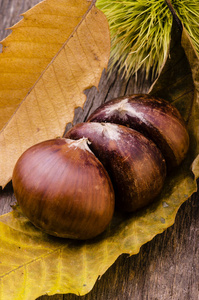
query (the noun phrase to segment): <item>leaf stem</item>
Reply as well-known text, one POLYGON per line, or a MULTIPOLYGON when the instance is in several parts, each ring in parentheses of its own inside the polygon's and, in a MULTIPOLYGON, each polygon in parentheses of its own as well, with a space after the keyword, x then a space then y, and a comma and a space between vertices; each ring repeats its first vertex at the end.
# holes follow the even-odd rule
POLYGON ((173 17, 175 20, 177 24, 181 31, 182 31, 183 27, 181 22, 176 13, 172 5, 170 0, 165 0, 166 3, 173 16, 173 17))

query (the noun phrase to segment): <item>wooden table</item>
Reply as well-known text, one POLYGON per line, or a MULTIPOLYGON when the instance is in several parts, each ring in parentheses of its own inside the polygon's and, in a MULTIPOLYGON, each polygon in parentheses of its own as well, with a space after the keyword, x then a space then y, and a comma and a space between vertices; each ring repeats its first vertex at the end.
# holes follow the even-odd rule
MULTIPOLYGON (((199 268, 198 264, 199 258, 199 197, 195 193, 191 198, 182 205, 177 214, 175 224, 160 235, 156 236, 152 241, 142 246, 139 254, 129 257, 126 255, 121 255, 117 260, 96 283, 92 291, 87 295, 80 297, 71 294, 65 295, 43 296, 38 299, 43 300, 62 300, 76 300, 80 299, 85 300, 151 300, 199 300, 199 268)), ((108 80, 104 74, 100 84, 100 94, 94 89, 88 92, 88 100, 87 111, 91 111, 102 102, 120 95, 139 92, 146 92, 151 83, 144 81, 141 75, 138 78, 138 82, 133 78, 128 82, 123 81, 118 74, 114 73, 108 80)), ((0 0, 0 37, 1 39, 10 33, 5 31, 5 28, 16 23, 20 19, 19 15, 40 1, 38 0, 0 0)), ((3 214, 11 210, 10 204, 14 203, 15 200, 11 184, 9 184, 6 189, 0 192, 0 214, 3 214)), ((76 122, 83 121, 84 115, 80 109, 76 114, 76 122)))

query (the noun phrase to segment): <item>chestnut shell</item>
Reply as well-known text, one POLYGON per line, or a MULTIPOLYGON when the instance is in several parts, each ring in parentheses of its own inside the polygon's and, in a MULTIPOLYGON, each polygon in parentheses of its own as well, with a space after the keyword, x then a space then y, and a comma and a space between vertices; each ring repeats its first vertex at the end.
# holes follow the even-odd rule
POLYGON ((35 226, 47 233, 53 235, 66 238, 79 239, 87 239, 92 238, 103 232, 111 221, 113 215, 115 202, 114 199, 114 191, 109 177, 103 166, 88 147, 85 139, 77 142, 68 140, 63 138, 50 140, 35 145, 24 152, 16 164, 13 173, 13 187, 16 198, 23 212, 35 226))
POLYGON ((160 149, 167 163, 167 169, 170 170, 179 165, 185 157, 189 147, 189 136, 186 127, 186 125, 178 110, 170 103, 160 98, 154 97, 148 94, 134 94, 136 95, 126 96, 114 99, 102 105, 91 114, 87 121, 90 122, 107 122, 119 124, 132 128, 142 133, 147 137, 154 141, 154 142, 160 149))
POLYGON ((145 137, 140 133, 124 126, 108 123, 103 123, 90 122, 78 124, 69 130, 65 135, 66 138, 77 139, 84 137, 88 138, 90 142, 89 146, 102 163, 108 172, 114 187, 116 200, 116 207, 126 212, 132 212, 142 208, 152 202, 162 189, 166 175, 166 163, 160 151, 153 142, 145 137))

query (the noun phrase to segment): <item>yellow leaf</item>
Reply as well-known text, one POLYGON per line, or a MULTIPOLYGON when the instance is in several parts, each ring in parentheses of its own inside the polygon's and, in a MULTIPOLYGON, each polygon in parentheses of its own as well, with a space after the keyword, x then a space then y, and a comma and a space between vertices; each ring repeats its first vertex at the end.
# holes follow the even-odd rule
POLYGON ((0 118, 2 122, 1 127, 6 123, 0 134, 0 185, 5 186, 12 176, 12 171, 17 159, 27 148, 40 141, 61 136, 67 123, 72 121, 75 107, 82 107, 86 99, 83 91, 92 86, 98 86, 102 70, 107 67, 110 50, 110 40, 108 24, 106 19, 102 12, 95 7, 95 1, 83 0, 45 0, 23 15, 24 19, 13 27, 13 33, 3 41, 3 52, 0 56, 0 118))
POLYGON ((116 212, 108 229, 97 238, 87 241, 74 241, 67 239, 60 239, 46 235, 33 226, 17 207, 11 212, 0 217, 0 295, 3 300, 22 300, 33 300, 44 293, 50 295, 58 293, 64 294, 69 293, 74 293, 78 295, 84 295, 91 290, 98 277, 104 273, 123 252, 132 255, 138 253, 141 246, 173 224, 179 207, 197 190, 196 180, 199 175, 197 165, 197 172, 193 174, 190 165, 198 153, 198 139, 197 130, 192 132, 193 126, 199 129, 198 96, 198 70, 199 62, 184 32, 177 30, 177 34, 174 26, 171 39, 175 44, 168 57, 169 65, 165 63, 162 80, 159 78, 153 87, 152 92, 168 91, 167 73, 171 76, 171 84, 169 89, 171 97, 170 101, 176 103, 176 90, 182 92, 177 102, 187 119, 191 142, 188 156, 178 169, 168 176, 161 194, 154 203, 135 214, 124 215, 116 212), (194 92, 187 102, 181 81, 175 81, 175 72, 171 72, 170 66, 180 69, 186 67, 185 74, 188 83, 190 77, 193 81, 190 86, 194 92), (185 54, 182 48, 186 43, 185 54), (191 72, 187 69, 189 61, 191 72), (184 54, 179 60, 179 53, 184 54))

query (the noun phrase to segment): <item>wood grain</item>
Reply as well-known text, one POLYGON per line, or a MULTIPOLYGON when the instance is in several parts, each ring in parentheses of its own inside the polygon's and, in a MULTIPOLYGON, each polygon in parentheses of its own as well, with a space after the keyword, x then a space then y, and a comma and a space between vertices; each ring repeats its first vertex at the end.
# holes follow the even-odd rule
MULTIPOLYGON (((82 297, 70 294, 64 295, 42 296, 37 299, 42 300, 124 300, 199 300, 199 269, 198 265, 199 257, 199 197, 195 193, 191 198, 182 205, 177 214, 175 224, 160 235, 156 236, 152 241, 142 246, 139 254, 129 257, 125 254, 121 255, 109 269, 96 283, 92 291, 86 295, 82 297)), ((84 110, 77 108, 75 116, 74 123, 82 122, 98 105, 114 97, 132 93, 143 92, 147 91, 151 83, 144 80, 142 75, 138 75, 138 81, 133 77, 126 83, 116 72, 108 78, 104 72, 100 84, 99 92, 94 88, 86 92, 87 96, 87 100, 84 110)), ((4 38, 10 31, 5 32, 5 28, 9 27, 17 22, 20 18, 20 14, 39 2, 38 0, 0 0, 0 39, 4 38)), ((0 191, 0 215, 12 210, 11 206, 15 201, 11 183, 2 191, 0 191)))

